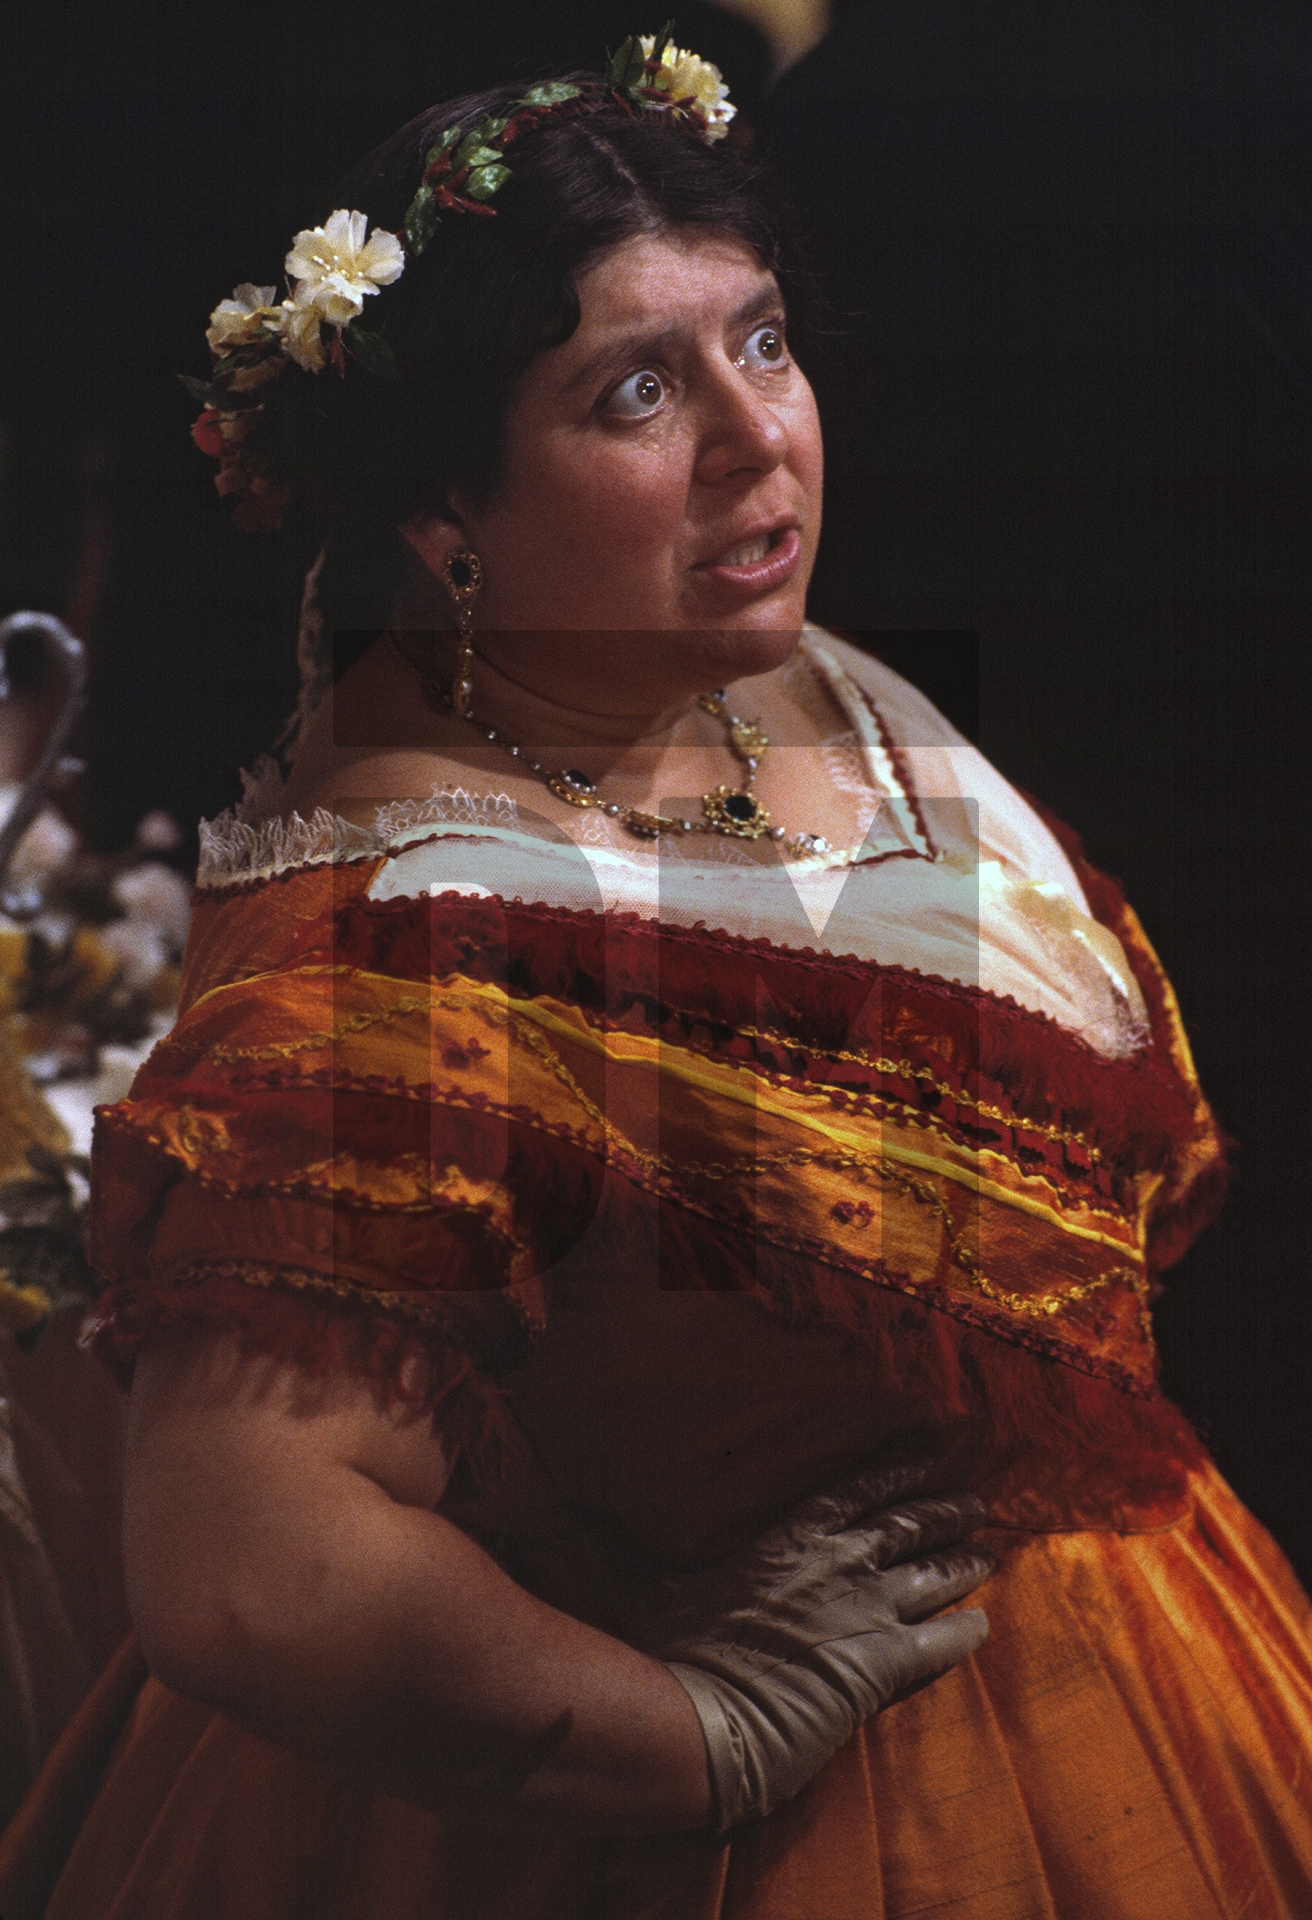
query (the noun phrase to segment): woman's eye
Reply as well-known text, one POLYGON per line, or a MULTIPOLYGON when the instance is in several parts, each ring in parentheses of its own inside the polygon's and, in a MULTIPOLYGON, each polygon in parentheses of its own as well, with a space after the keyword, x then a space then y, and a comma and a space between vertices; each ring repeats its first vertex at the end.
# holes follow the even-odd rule
POLYGON ((782 328, 774 323, 769 323, 755 329, 748 338, 743 350, 742 359, 750 368, 775 368, 787 362, 787 348, 782 328))
POLYGON ((650 370, 643 370, 625 379, 608 397, 605 408, 608 412, 630 418, 638 418, 655 411, 665 397, 665 389, 660 377, 650 370))

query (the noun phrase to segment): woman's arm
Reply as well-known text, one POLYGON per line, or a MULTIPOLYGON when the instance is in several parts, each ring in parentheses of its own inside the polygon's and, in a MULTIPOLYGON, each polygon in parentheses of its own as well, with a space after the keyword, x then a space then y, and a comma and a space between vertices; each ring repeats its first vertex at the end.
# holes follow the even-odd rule
POLYGON ((234 1338, 210 1336, 148 1352, 138 1361, 129 1428, 125 1538, 130 1602, 151 1666, 170 1687, 211 1702, 258 1735, 368 1787, 484 1825, 611 1834, 674 1831, 711 1823, 706 1744, 689 1694, 666 1666, 532 1598, 461 1531, 433 1512, 450 1470, 430 1415, 384 1406, 373 1383, 339 1375, 320 1380, 268 1357, 242 1355, 234 1338))
POLYGON ((130 1415, 125 1533, 130 1602, 149 1658, 166 1683, 213 1703, 258 1734, 350 1780, 482 1825, 615 1835, 737 1825, 790 1799, 872 1712, 975 1652, 988 1629, 981 1612, 945 1612, 988 1578, 993 1557, 964 1543, 984 1512, 971 1497, 923 1497, 932 1464, 869 1468, 795 1507, 745 1547, 678 1581, 651 1575, 634 1590, 636 1636, 663 1656, 656 1660, 532 1598, 460 1531, 434 1513, 449 1467, 429 1416, 386 1404, 374 1384, 337 1373, 321 1381, 275 1359, 243 1356, 234 1338, 209 1335, 142 1356, 130 1415))

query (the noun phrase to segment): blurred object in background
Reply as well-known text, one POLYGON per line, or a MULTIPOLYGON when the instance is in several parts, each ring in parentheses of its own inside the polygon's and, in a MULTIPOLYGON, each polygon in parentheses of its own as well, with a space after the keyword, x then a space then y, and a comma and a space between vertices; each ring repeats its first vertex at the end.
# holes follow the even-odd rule
POLYGON ((723 11, 754 26, 763 36, 770 48, 774 78, 778 78, 822 40, 830 24, 831 0, 714 0, 723 11))
POLYGON ((0 906, 7 906, 6 879, 20 842, 40 814, 47 796, 82 766, 67 753, 86 704, 87 670, 84 646, 55 616, 20 610, 0 622, 0 786, 12 786, 0 825, 0 906))
POLYGON ((84 678, 80 644, 48 615, 14 615, 0 625, 0 1267, 0 1825, 15 1808, 41 1761, 127 1627, 118 1545, 122 1404, 106 1373, 77 1345, 77 1329, 93 1289, 84 1249, 92 1105, 124 1094, 145 1050, 171 1021, 188 916, 188 885, 157 855, 176 850, 182 836, 166 814, 145 816, 132 847, 114 856, 92 856, 47 796, 58 784, 65 746, 80 710, 84 678))
MULTIPOLYGON (((181 874, 137 841, 111 856, 87 854, 65 821, 48 808, 24 834, 10 868, 0 932, 10 1033, 33 1079, 43 1087, 102 1074, 126 1048, 134 1059, 171 1022, 189 913, 189 888, 181 874)), ((79 1121, 74 1130, 84 1151, 90 1135, 79 1121)), ((9 795, 0 789, 0 818, 9 795)))
POLYGON ((0 781, 0 1015, 6 1022, 8 1040, 34 1083, 90 1082, 81 1102, 64 1103, 77 1152, 89 1148, 90 1097, 107 1097, 101 1085, 106 1066, 121 1079, 127 1064, 102 1058, 108 1048, 140 1050, 171 1018, 188 921, 188 887, 178 872, 153 855, 178 849, 182 837, 167 814, 146 815, 130 848, 111 854, 87 854, 77 833, 48 799, 67 763, 62 753, 82 708, 85 678, 82 647, 61 623, 46 615, 14 614, 0 624, 0 769, 7 777, 0 781))
POLYGON ((0 640, 0 786, 16 791, 38 764, 59 713, 65 693, 60 674, 51 667, 44 626, 33 623, 10 628, 0 640))

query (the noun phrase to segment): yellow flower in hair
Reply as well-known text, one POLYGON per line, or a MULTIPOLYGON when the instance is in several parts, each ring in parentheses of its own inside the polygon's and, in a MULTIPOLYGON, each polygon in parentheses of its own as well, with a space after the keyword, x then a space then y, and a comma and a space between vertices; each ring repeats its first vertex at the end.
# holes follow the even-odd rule
POLYGON ((295 284, 292 303, 297 309, 316 308, 320 318, 340 328, 359 316, 365 299, 399 278, 405 263, 404 251, 395 234, 376 227, 366 241, 367 218, 362 212, 336 209, 323 227, 299 231, 286 257, 285 270, 295 284))
MULTIPOLYGON (((667 44, 663 51, 660 72, 653 77, 652 84, 669 94, 672 103, 687 103, 705 120, 705 138, 712 141, 723 138, 737 109, 728 99, 728 89, 718 68, 690 51, 667 44)), ((654 56, 656 36, 642 36, 639 43, 646 58, 650 60, 654 56)))
POLYGON ((284 351, 305 371, 318 372, 327 364, 327 354, 322 342, 321 325, 326 316, 317 305, 286 300, 280 310, 280 328, 284 351))
POLYGON ((205 339, 215 353, 224 353, 240 347, 259 343, 267 334, 280 332, 282 324, 279 308, 273 304, 275 290, 272 286, 257 287, 250 283, 244 283, 235 288, 233 298, 222 301, 211 315, 205 339))

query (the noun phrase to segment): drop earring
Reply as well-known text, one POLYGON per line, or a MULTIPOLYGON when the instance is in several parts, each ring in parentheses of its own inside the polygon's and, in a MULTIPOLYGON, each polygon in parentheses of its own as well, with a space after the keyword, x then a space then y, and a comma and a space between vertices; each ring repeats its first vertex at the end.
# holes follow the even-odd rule
POLYGON ((451 691, 451 702, 454 713, 461 718, 468 718, 472 710, 473 608, 483 584, 483 568, 479 557, 469 548, 461 547, 453 550, 442 564, 441 575, 454 602, 460 638, 456 669, 451 691))

